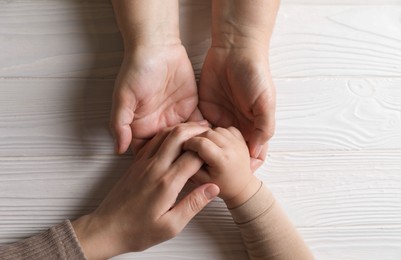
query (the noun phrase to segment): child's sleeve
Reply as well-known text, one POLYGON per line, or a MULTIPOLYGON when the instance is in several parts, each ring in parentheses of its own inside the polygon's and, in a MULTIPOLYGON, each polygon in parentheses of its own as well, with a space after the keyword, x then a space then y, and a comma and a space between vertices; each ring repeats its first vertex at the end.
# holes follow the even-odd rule
POLYGON ((239 228, 250 259, 254 259, 305 260, 314 259, 313 255, 305 243, 270 192, 262 183, 260 189, 245 203, 235 208, 229 209, 235 222, 239 228))

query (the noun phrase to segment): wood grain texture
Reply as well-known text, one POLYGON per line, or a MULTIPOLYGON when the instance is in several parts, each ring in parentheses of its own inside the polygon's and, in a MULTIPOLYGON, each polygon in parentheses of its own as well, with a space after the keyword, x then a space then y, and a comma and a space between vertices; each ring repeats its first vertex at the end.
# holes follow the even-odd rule
MULTIPOLYGON (((365 149, 376 150, 401 149, 401 79, 345 79, 284 79, 276 80, 277 90, 277 131, 270 143, 270 150, 274 152, 281 151, 303 151, 356 150, 365 149)), ((109 118, 113 85, 113 80, 46 79, 5 79, 0 81, 0 156, 27 156, 109 154, 113 154, 113 143, 109 129, 109 118)))
MULTIPOLYGON (((265 166, 259 170, 258 174, 271 188, 300 230, 319 259, 338 259, 347 255, 349 259, 357 259, 362 256, 377 256, 376 250, 381 248, 382 259, 396 259, 401 249, 401 196, 400 153, 382 153, 379 158, 376 153, 362 152, 333 154, 309 153, 271 154, 265 166)), ((0 242, 5 243, 36 233, 67 218, 73 218, 91 210, 98 204, 128 165, 131 159, 127 157, 101 156, 86 156, 88 157, 47 158, 45 165, 42 158, 0 159, 0 242)), ((191 259, 244 259, 244 251, 238 231, 221 201, 216 200, 203 211, 177 238, 139 254, 131 254, 121 258, 155 259, 163 256, 163 259, 184 259, 191 255, 191 259)))
POLYGON ((401 5, 359 6, 312 6, 292 5, 283 7, 279 13, 277 25, 273 36, 271 52, 272 75, 280 77, 327 76, 341 75, 346 76, 401 76, 401 44, 401 22, 399 18, 401 11, 401 5))
POLYGON ((340 150, 358 150, 363 149, 378 150, 401 149, 401 81, 397 79, 371 79, 367 78, 333 79, 325 79, 301 79, 277 80, 277 126, 276 133, 271 142, 270 147, 271 151, 340 150))
MULTIPOLYGON (((319 260, 349 259, 354 260, 401 260, 401 7, 400 0, 283 0, 273 38, 270 53, 271 66, 277 88, 277 131, 270 143, 270 155, 257 174, 272 190, 319 260)), ((37 233, 67 218, 75 218, 92 210, 97 206, 132 161, 130 155, 118 157, 113 155, 113 142, 108 129, 112 89, 123 55, 123 46, 109 0, 82 1, 18 0, 0 0, 0 244, 11 242, 37 233)), ((178 237, 141 253, 121 256, 115 259, 247 259, 239 233, 222 201, 217 199, 195 218, 178 237)), ((210 1, 180 0, 181 34, 198 79, 206 50, 210 44, 210 1)))
POLYGON ((383 152, 362 151, 360 152, 315 152, 271 153, 266 163, 258 172, 258 177, 267 184, 282 203, 284 208, 294 220, 297 226, 304 227, 349 227, 353 226, 364 227, 378 227, 388 225, 401 227, 401 176, 401 152, 383 152))
POLYGON ((321 229, 300 229, 301 232, 310 246, 317 260, 335 260, 340 259, 359 260, 363 259, 378 260, 399 260, 401 257, 401 227, 377 228, 360 228, 355 227, 351 228, 321 229))
MULTIPOLYGON (((281 7, 271 46, 270 57, 273 77, 310 77, 330 75, 355 76, 365 75, 386 76, 401 76, 401 23, 399 19, 401 12, 401 4, 396 5, 393 1, 393 5, 366 6, 356 5, 299 5, 285 4, 281 7)), ((8 51, 0 52, 0 77, 54 77, 115 78, 123 55, 123 47, 120 35, 114 19, 112 7, 109 1, 100 0, 92 1, 65 1, 51 2, 43 1, 0 1, 0 49, 8 51)), ((198 79, 205 53, 210 43, 210 1, 182 1, 180 11, 182 40, 187 49, 198 79)))
POLYGON ((62 79, 54 80, 32 79, 20 79, 16 80, 0 80, 0 137, 1 149, 0 156, 24 156, 57 155, 92 154, 113 153, 113 143, 109 129, 109 118, 113 85, 113 80, 76 80, 62 79))

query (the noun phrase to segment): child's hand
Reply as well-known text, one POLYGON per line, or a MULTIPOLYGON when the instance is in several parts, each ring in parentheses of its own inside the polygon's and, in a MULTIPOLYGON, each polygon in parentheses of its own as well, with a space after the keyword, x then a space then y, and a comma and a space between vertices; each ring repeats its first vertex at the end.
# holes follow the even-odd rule
POLYGON ((229 208, 235 207, 247 201, 259 188, 261 183, 252 173, 250 165, 250 154, 244 139, 239 131, 235 127, 223 128, 218 127, 210 130, 198 136, 192 138, 185 142, 183 148, 197 153, 200 158, 204 160, 207 165, 191 178, 196 183, 202 184, 211 182, 217 184, 220 188, 220 196, 225 202, 229 208))
POLYGON ((108 195, 94 212, 73 222, 73 226, 81 245, 89 259, 107 259, 113 256, 133 251, 140 251, 176 236, 195 215, 218 194, 219 188, 214 184, 205 184, 194 190, 176 204, 177 196, 189 178, 195 174, 201 167, 203 162, 197 155, 190 151, 182 153, 182 146, 185 141, 208 130, 207 124, 197 123, 192 122, 176 126, 172 131, 162 131, 152 139, 139 151, 130 168, 117 183, 108 195))

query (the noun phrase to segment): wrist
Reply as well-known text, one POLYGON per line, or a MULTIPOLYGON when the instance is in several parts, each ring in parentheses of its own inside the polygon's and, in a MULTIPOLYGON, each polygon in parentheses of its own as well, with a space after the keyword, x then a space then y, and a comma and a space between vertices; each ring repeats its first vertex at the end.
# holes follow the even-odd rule
POLYGON ((125 50, 135 49, 135 48, 143 46, 158 47, 178 45, 181 45, 181 41, 178 26, 166 24, 159 24, 160 20, 156 24, 148 25, 137 25, 136 28, 133 28, 123 36, 125 50))
POLYGON ((76 220, 72 221, 72 225, 75 233, 77 237, 83 252, 88 259, 107 259, 111 257, 115 256, 119 254, 113 247, 112 240, 108 240, 108 234, 103 235, 105 228, 104 226, 100 225, 96 222, 91 214, 85 215, 76 220))
POLYGON ((262 184, 262 182, 257 178, 253 175, 252 176, 252 177, 244 188, 244 189, 239 192, 238 194, 233 197, 224 200, 225 204, 226 204, 227 208, 232 209, 230 208, 235 208, 243 204, 251 198, 260 188, 262 184))
POLYGON ((134 46, 144 45, 147 46, 151 45, 158 46, 163 45, 180 44, 179 23, 178 0, 158 0, 136 1, 130 1, 114 0, 112 1, 116 19, 124 41, 125 48, 128 49, 134 46))
POLYGON ((279 0, 214 0, 212 6, 212 46, 216 46, 226 48, 242 48, 250 46, 258 46, 267 49, 269 44, 279 5, 279 0))

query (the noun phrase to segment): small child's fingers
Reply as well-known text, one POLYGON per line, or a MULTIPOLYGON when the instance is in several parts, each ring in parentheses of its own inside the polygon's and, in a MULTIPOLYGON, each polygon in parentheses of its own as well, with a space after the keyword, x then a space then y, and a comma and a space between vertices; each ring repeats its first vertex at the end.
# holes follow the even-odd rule
POLYGON ((198 136, 192 138, 188 140, 184 143, 183 149, 186 150, 192 151, 197 153, 201 159, 205 161, 205 163, 212 167, 217 166, 221 158, 222 151, 220 147, 212 141, 209 139, 205 137, 198 136))
POLYGON ((170 172, 171 172, 176 175, 179 180, 179 184, 182 184, 182 186, 186 183, 188 179, 189 179, 200 170, 203 164, 203 160, 198 156, 198 154, 192 151, 185 151, 172 165, 170 168, 170 172))
POLYGON ((184 142, 193 137, 201 134, 209 129, 207 125, 202 124, 198 122, 189 122, 187 123, 178 125, 171 130, 160 146, 156 154, 160 159, 160 163, 167 167, 173 163, 180 155, 182 151, 182 146, 184 142))
POLYGON ((228 140, 229 136, 230 138, 231 132, 227 129, 229 128, 217 127, 213 129, 215 130, 213 131, 217 131, 216 132, 221 134, 222 135, 228 140))
POLYGON ((226 129, 233 135, 241 140, 244 140, 244 138, 242 134, 236 127, 231 126, 226 129))
POLYGON ((203 137, 204 137, 210 140, 214 143, 219 147, 223 147, 228 141, 228 140, 225 136, 220 133, 215 131, 216 130, 210 129, 209 130, 205 132, 198 136, 203 137))

